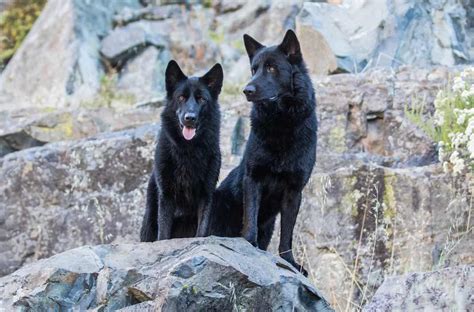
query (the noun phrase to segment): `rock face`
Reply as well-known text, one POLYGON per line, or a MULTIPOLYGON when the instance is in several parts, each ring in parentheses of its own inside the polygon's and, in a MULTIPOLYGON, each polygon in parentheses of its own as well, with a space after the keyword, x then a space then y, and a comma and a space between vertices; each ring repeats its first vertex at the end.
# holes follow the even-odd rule
MULTIPOLYGON (((472 235, 464 234, 470 210, 468 195, 459 191, 458 181, 444 174, 436 161, 436 150, 430 140, 407 120, 404 109, 424 99, 426 112, 431 111, 434 97, 452 72, 444 68, 424 69, 402 68, 396 71, 378 69, 357 75, 347 74, 315 78, 320 122, 317 163, 311 179, 304 192, 304 198, 294 237, 296 254, 308 270, 313 280, 334 307, 345 309, 348 297, 359 306, 368 302, 385 277, 413 271, 427 271, 431 268, 466 264, 474 261, 471 246, 474 242, 472 235)), ((152 167, 153 153, 158 126, 145 126, 140 128, 113 133, 98 134, 92 138, 75 141, 54 143, 9 154, 0 159, 0 220, 0 275, 9 274, 27 263, 87 244, 136 242, 144 210, 146 183, 152 167)), ((221 140, 223 156, 221 179, 239 162, 249 130, 249 104, 242 102, 241 96, 223 96, 221 101, 222 119, 221 140)), ((277 227, 271 249, 274 253, 279 231, 277 227)), ((132 122, 125 117, 123 123, 132 122)))
POLYGON ((187 74, 201 74, 217 62, 221 62, 226 73, 224 89, 239 90, 249 77, 248 62, 241 37, 246 32, 267 45, 278 43, 287 29, 296 28, 310 72, 316 76, 337 72, 360 72, 366 68, 379 66, 394 67, 411 64, 424 66, 436 64, 451 65, 472 62, 472 25, 467 23, 473 10, 461 0, 426 1, 422 2, 413 0, 385 1, 372 0, 311 2, 295 1, 213 1, 211 6, 205 1, 182 2, 176 1, 164 2, 131 0, 107 1, 68 0, 64 1, 50 1, 19 50, 7 66, 0 79, 0 104, 3 109, 25 107, 75 107, 94 98, 103 88, 104 82, 116 73, 119 77, 113 86, 140 101, 146 101, 164 93, 163 72, 169 59, 177 59, 187 74))
POLYGON ((6 277, 0 278, 0 308, 7 310, 31 309, 36 310, 85 310, 89 309, 109 311, 121 309, 121 311, 185 311, 205 309, 220 311, 242 310, 253 311, 333 311, 323 297, 306 279, 283 260, 255 248, 242 239, 231 239, 210 237, 203 239, 178 239, 153 243, 106 245, 80 247, 28 265, 6 277))
POLYGON ((397 67, 401 65, 414 64, 418 66, 424 66, 436 64, 449 66, 466 63, 472 60, 470 56, 470 43, 466 38, 466 11, 461 0, 429 1, 422 2, 414 0, 388 1, 367 0, 361 1, 347 0, 340 5, 306 2, 297 18, 297 25, 311 26, 327 40, 332 51, 337 58, 339 70, 347 72, 359 72, 368 66, 390 66, 397 67))
POLYGON ((466 266, 454 267, 432 272, 414 273, 393 277, 387 278, 374 296, 370 304, 364 307, 364 311, 413 311, 417 310, 434 311, 470 311, 474 305, 474 266, 466 266))
POLYGON ((50 0, 25 40, 0 77, 0 96, 3 100, 1 104, 2 111, 9 107, 17 108, 22 106, 51 107, 64 107, 71 101, 78 101, 93 97, 99 91, 101 78, 104 73, 99 54, 100 38, 106 35, 112 26, 112 18, 115 11, 125 6, 139 7, 137 0, 122 0, 116 1, 50 0))
POLYGON ((0 112, 0 157, 9 153, 54 142, 69 140, 75 140, 96 135, 103 132, 116 131, 139 126, 157 121, 160 115, 161 107, 145 106, 137 108, 131 108, 120 110, 105 107, 72 109, 49 109, 35 108, 11 110, 0 112))
POLYGON ((152 165, 154 139, 159 128, 155 126, 147 126, 138 129, 104 135, 78 142, 65 142, 50 144, 44 147, 28 149, 22 152, 10 154, 0 159, 0 165, 3 182, 0 186, 0 274, 4 275, 13 271, 26 262, 45 257, 72 248, 92 243, 105 243, 120 236, 121 240, 136 241, 143 213, 145 185, 152 165))

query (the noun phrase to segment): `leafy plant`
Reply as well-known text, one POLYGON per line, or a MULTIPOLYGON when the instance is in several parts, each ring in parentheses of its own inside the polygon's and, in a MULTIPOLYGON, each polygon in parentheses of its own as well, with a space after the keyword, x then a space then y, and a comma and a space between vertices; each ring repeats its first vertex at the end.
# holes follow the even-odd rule
POLYGON ((474 67, 470 67, 463 71, 459 76, 455 77, 450 87, 445 90, 440 90, 434 102, 435 108, 435 113, 424 117, 423 113, 425 110, 424 103, 418 105, 411 109, 405 108, 405 113, 407 117, 419 127, 438 144, 439 152, 439 160, 443 163, 443 167, 446 172, 451 172, 456 175, 468 172, 474 173, 474 67))
POLYGON ((1 31, 0 36, 0 65, 1 67, 5 66, 17 50, 26 36, 44 7, 46 0, 12 0, 7 9, 0 13, 0 27, 1 31))

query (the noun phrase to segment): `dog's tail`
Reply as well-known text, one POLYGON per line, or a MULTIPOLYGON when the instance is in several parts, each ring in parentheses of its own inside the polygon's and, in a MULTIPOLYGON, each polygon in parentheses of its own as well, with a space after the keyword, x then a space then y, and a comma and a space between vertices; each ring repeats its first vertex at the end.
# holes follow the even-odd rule
POLYGON ((149 181, 147 191, 146 205, 146 209, 142 224, 140 235, 140 242, 152 242, 157 240, 158 228, 158 191, 155 176, 154 169, 149 181))

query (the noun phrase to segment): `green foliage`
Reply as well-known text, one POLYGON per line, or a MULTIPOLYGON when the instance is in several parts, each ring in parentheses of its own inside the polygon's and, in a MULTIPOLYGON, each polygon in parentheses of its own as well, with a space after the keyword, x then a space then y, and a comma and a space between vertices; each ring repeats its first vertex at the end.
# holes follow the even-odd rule
POLYGON ((223 43, 225 38, 224 37, 224 33, 219 33, 215 31, 209 31, 209 36, 210 38, 214 43, 219 44, 223 43))
POLYGON ((213 2, 212 0, 203 0, 202 3, 205 8, 212 8, 213 2))
POLYGON ((47 0, 13 0, 11 4, 7 8, 7 9, 0 13, 0 27, 1 31, 0 36, 0 66, 4 66, 11 58, 19 47, 33 25, 33 24, 41 12, 47 0))

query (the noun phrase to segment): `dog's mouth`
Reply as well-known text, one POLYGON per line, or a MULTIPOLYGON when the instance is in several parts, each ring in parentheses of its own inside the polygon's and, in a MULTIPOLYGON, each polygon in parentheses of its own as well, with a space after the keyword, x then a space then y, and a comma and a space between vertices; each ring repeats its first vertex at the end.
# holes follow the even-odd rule
POLYGON ((189 141, 189 140, 193 139, 196 133, 196 129, 194 128, 188 128, 190 127, 183 126, 182 133, 184 138, 189 141))
POLYGON ((277 101, 280 97, 279 95, 273 95, 275 96, 265 98, 257 99, 248 99, 248 101, 256 103, 268 103, 277 101))
POLYGON ((183 125, 181 122, 180 125, 182 132, 183 137, 188 141, 192 140, 195 137, 196 133, 196 128, 193 124, 193 126, 189 125, 183 125))

